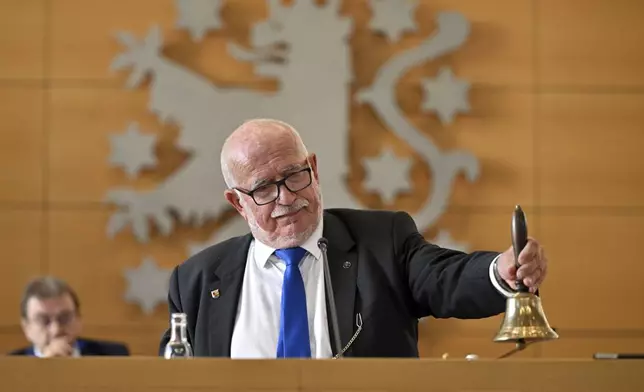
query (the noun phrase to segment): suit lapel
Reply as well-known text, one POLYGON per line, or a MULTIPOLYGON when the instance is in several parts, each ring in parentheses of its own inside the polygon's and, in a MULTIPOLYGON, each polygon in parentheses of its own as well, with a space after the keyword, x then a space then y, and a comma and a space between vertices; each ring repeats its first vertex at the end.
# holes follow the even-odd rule
MULTIPOLYGON (((355 321, 355 304, 357 269, 357 263, 358 257, 354 241, 343 222, 332 214, 324 213, 324 236, 328 241, 328 250, 327 255, 338 319, 341 343, 343 347, 348 343, 354 333, 355 321)), ((333 343, 333 329, 330 314, 328 316, 331 344, 334 355, 337 353, 333 343)), ((327 301, 327 314, 329 309, 327 301)))
POLYGON ((209 356, 224 357, 230 357, 230 352, 233 329, 235 321, 246 263, 248 250, 252 239, 252 235, 248 234, 229 243, 228 248, 222 252, 221 261, 217 263, 214 270, 208 273, 209 277, 202 301, 208 304, 209 344, 209 356))
MULTIPOLYGON (((253 235, 249 234, 229 243, 228 248, 222 252, 221 260, 215 266, 213 270, 207 272, 208 276, 207 285, 204 289, 202 301, 207 304, 208 320, 208 352, 203 355, 218 357, 230 357, 232 335, 237 312, 250 243, 253 235)), ((335 216, 325 212, 324 217, 324 235, 328 241, 328 250, 327 255, 338 317, 340 336, 342 346, 346 345, 353 335, 355 328, 355 304, 357 269, 358 256, 353 239, 343 222, 335 216)), ((328 316, 329 332, 333 333, 330 316, 328 316)), ((335 347, 331 344, 333 353, 337 354, 335 347)))
POLYGON ((77 348, 79 354, 82 355, 89 355, 88 342, 82 339, 77 339, 76 342, 76 350, 77 348))

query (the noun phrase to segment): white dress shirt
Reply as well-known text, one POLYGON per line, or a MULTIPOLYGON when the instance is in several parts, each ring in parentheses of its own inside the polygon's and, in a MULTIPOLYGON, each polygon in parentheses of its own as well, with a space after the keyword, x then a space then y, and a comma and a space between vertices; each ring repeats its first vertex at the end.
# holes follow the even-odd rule
POLYGON ((489 270, 489 276, 491 281, 493 285, 497 290, 500 293, 507 298, 512 296, 513 294, 514 293, 508 291, 501 286, 494 273, 494 269, 501 255, 502 254, 500 254, 495 257, 490 265, 489 270))
MULTIPOLYGON (((275 249, 253 239, 248 252, 247 263, 244 275, 237 314, 231 342, 231 358, 276 358, 280 324, 282 288, 286 264, 274 255, 275 249)), ((311 353, 312 358, 332 358, 327 319, 322 255, 317 243, 323 232, 322 220, 315 232, 301 247, 308 251, 299 266, 305 286, 311 353)))
MULTIPOLYGON (((231 358, 259 359, 276 357, 280 325, 281 301, 285 263, 274 255, 274 249, 254 239, 250 244, 231 344, 231 358)), ((325 298, 325 286, 321 251, 317 245, 323 231, 323 222, 320 222, 316 232, 301 246, 308 252, 300 263, 300 267, 305 287, 310 341, 312 358, 328 358, 332 357, 327 319, 327 310, 325 298)), ((494 266, 500 255, 490 264, 489 276, 494 287, 505 297, 512 295, 501 287, 494 275, 494 266)))

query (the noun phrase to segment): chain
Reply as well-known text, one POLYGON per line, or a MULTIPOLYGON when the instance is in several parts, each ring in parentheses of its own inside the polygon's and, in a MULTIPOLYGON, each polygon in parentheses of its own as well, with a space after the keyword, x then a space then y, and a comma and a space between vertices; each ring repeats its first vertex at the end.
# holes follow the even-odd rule
POLYGON ((362 318, 360 313, 356 314, 356 322, 357 330, 349 341, 340 352, 336 354, 333 358, 333 359, 337 359, 341 357, 348 349, 352 344, 361 332, 363 323, 362 322, 362 318))

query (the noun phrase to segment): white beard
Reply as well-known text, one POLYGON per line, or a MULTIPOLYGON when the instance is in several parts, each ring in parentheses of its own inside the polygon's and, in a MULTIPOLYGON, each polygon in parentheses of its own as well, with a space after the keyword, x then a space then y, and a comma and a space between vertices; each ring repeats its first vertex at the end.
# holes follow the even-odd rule
MULTIPOLYGON (((322 193, 318 183, 318 199, 319 201, 317 211, 318 218, 315 224, 312 225, 302 232, 293 233, 281 236, 272 242, 266 239, 270 237, 270 233, 261 228, 257 223, 256 219, 252 215, 248 214, 246 215, 249 228, 254 237, 268 245, 277 249, 299 246, 308 240, 318 227, 323 218, 322 193)), ((240 199, 240 203, 244 209, 249 210, 248 205, 245 200, 240 199)))

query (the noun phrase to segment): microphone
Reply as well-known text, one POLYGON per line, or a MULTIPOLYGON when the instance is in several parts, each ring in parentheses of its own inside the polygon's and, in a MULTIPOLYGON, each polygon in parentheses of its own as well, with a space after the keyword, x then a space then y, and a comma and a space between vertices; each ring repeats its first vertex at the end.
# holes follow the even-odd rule
POLYGON ((327 257, 327 253, 328 241, 322 236, 318 241, 318 246, 322 253, 324 273, 325 283, 326 288, 325 291, 329 305, 328 312, 331 319, 331 323, 333 331, 332 337, 336 350, 336 356, 341 357, 342 353, 341 338, 340 340, 338 319, 333 290, 330 274, 330 270, 327 257))

